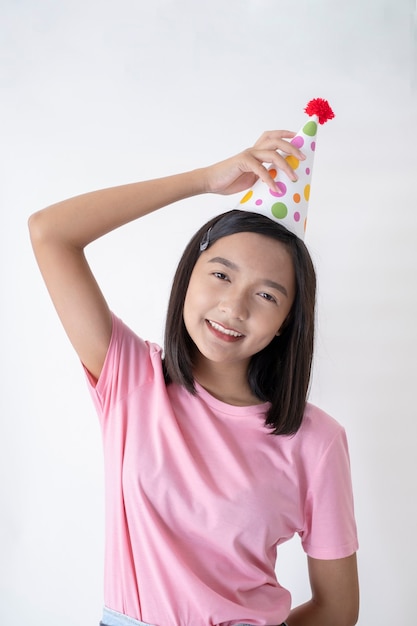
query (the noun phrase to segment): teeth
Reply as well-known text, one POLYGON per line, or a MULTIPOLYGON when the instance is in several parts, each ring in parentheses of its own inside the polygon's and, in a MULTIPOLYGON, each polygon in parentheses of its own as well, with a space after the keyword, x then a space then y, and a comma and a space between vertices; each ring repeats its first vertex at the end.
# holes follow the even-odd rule
POLYGON ((227 329, 220 325, 215 322, 208 320, 210 325, 215 329, 220 332, 227 335, 235 337, 239 337, 244 336, 240 333, 236 331, 227 329))

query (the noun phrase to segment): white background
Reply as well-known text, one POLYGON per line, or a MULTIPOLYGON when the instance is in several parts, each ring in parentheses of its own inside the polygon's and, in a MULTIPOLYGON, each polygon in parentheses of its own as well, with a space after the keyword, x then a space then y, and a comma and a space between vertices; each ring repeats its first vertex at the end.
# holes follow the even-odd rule
MULTIPOLYGON (((99 429, 78 362, 58 322, 32 256, 26 226, 29 214, 55 201, 88 190, 168 174, 217 161, 250 145, 267 128, 301 128, 304 106, 314 96, 328 99, 337 116, 319 130, 307 240, 319 277, 317 349, 311 399, 343 423, 349 436, 360 542, 359 561, 362 601, 360 626, 416 625, 417 436, 415 398, 417 331, 417 171, 416 144, 417 84, 415 3, 405 0, 128 0, 2 0, 0 18, 0 203, 1 268, 0 525, 0 622, 8 626, 84 626, 98 623, 102 601, 103 506, 102 463, 99 429)), ((142 335, 161 343, 170 279, 183 247, 197 227, 214 214, 233 207, 237 199, 210 196, 184 201, 123 229, 92 245, 88 256, 112 308, 142 335)), ((277 571, 298 604, 308 596, 304 557, 297 538, 283 549, 277 571)))

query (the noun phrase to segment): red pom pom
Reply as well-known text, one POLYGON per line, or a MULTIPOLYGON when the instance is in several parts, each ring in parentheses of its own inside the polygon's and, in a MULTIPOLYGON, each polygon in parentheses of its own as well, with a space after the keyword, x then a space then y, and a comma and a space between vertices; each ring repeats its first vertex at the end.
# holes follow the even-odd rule
POLYGON ((323 124, 327 121, 335 117, 335 116, 329 104, 325 99, 317 98, 310 101, 305 108, 305 112, 310 116, 317 115, 320 122, 318 123, 323 124))

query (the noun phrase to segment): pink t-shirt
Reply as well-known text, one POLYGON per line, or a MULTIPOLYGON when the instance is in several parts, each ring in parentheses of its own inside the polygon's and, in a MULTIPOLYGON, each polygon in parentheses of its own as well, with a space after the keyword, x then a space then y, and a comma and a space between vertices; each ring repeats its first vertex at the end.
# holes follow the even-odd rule
POLYGON ((206 626, 244 622, 258 625, 279 624, 285 620, 290 610, 290 594, 277 581, 275 571, 277 546, 298 533, 307 554, 318 559, 334 559, 348 556, 358 550, 347 445, 344 430, 336 421, 314 406, 308 404, 302 426, 295 436, 273 436, 264 425, 264 414, 268 404, 244 407, 228 405, 214 398, 199 385, 195 397, 179 385, 165 385, 161 363, 161 348, 139 338, 113 315, 113 334, 104 367, 96 386, 89 376, 89 384, 100 419, 103 434, 106 492, 105 606, 156 626, 206 626))

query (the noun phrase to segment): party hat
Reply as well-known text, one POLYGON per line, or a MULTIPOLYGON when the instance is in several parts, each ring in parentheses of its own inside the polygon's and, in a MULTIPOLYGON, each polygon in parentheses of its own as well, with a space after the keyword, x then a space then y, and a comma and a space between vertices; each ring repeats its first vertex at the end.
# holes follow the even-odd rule
POLYGON ((278 171, 272 166, 267 170, 276 183, 278 190, 273 192, 260 178, 254 185, 242 198, 236 208, 260 213, 280 223, 303 240, 305 233, 312 172, 315 152, 318 123, 322 124, 333 118, 334 114, 327 101, 317 97, 308 103, 305 110, 309 118, 297 134, 290 142, 304 153, 306 160, 299 160, 295 157, 278 151, 287 161, 298 177, 298 181, 292 181, 282 170, 278 171))

